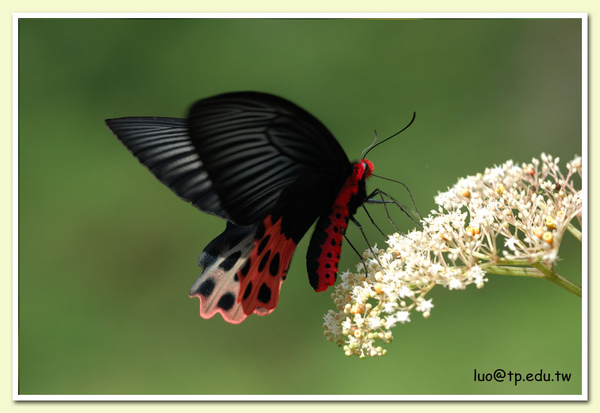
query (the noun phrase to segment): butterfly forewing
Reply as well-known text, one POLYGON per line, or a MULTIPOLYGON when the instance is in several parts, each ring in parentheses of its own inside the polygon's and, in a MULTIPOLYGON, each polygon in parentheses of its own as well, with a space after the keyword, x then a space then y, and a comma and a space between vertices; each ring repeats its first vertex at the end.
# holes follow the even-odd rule
POLYGON ((110 119, 106 121, 107 125, 136 158, 154 174, 157 179, 167 186, 181 198, 205 212, 216 215, 228 220, 232 219, 222 206, 217 194, 213 192, 212 184, 196 149, 190 140, 185 120, 173 118, 129 117, 128 118, 110 119))
MULTIPOLYGON (((330 181, 339 186, 350 172, 350 164, 344 152, 328 130, 315 118, 291 102, 271 95, 253 92, 240 92, 220 95, 197 102, 191 109, 188 122, 192 140, 215 186, 215 190, 224 206, 235 222, 245 225, 259 222, 275 209, 281 200, 281 194, 299 179, 315 179, 315 184, 319 186, 319 180, 330 181), (319 171, 319 177, 314 178, 314 171, 319 171)), ((317 198, 311 202, 321 202, 317 198)))

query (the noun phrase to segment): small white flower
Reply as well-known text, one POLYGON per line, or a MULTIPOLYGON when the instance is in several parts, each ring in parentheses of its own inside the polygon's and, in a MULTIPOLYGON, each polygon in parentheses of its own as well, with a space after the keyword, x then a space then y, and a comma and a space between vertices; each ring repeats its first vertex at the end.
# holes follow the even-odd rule
POLYGON ((414 296, 414 292, 410 287, 406 285, 402 285, 399 290, 398 293, 399 298, 412 297, 414 296))
POLYGON ((410 322, 410 313, 407 311, 401 311, 397 313, 396 313, 395 317, 397 321, 403 324, 407 322, 410 322))
POLYGON ((393 314, 398 307, 398 305, 396 301, 388 301, 383 304, 383 312, 390 314, 393 314))
POLYGON ((386 316, 384 323, 388 330, 389 329, 394 328, 396 325, 397 319, 395 315, 391 315, 387 317, 386 316))
POLYGON ((516 249, 517 244, 518 246, 519 241, 518 239, 514 237, 511 237, 505 240, 504 246, 509 248, 510 250, 515 251, 516 249))
POLYGON ((427 300, 421 299, 422 300, 418 300, 418 304, 416 308, 417 311, 422 312, 430 312, 430 311, 434 306, 432 303, 432 299, 427 300))
POLYGON ((492 168, 487 170, 483 180, 488 183, 495 183, 499 181, 505 174, 504 170, 501 166, 496 166, 492 168))
POLYGON ((462 281, 456 278, 452 277, 448 286, 449 290, 461 290, 465 289, 465 286, 462 281))
POLYGON ((380 319, 376 317, 372 317, 368 319, 368 323, 369 329, 374 330, 375 330, 381 327, 382 322, 381 319, 380 319))
POLYGON ((484 271, 477 265, 476 265, 469 270, 469 274, 472 278, 477 288, 481 288, 485 285, 483 284, 488 281, 485 277, 485 271, 484 271))
POLYGON ((485 225, 489 225, 493 222, 494 218, 494 214, 491 210, 484 206, 476 210, 474 216, 471 221, 471 225, 476 226, 485 225))
POLYGON ((442 272, 444 268, 439 262, 435 262, 430 266, 430 270, 433 275, 437 275, 441 273, 442 272))

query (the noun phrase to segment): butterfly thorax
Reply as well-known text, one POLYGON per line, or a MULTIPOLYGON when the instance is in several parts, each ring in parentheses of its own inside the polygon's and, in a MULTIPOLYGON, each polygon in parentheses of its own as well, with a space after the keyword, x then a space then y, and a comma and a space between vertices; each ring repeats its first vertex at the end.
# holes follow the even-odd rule
POLYGON ((317 223, 309 248, 307 256, 307 264, 311 286, 317 291, 323 291, 335 283, 341 251, 342 241, 350 219, 365 200, 366 196, 365 180, 372 174, 374 167, 370 161, 364 159, 353 164, 351 173, 342 186, 330 210, 321 216, 317 223))

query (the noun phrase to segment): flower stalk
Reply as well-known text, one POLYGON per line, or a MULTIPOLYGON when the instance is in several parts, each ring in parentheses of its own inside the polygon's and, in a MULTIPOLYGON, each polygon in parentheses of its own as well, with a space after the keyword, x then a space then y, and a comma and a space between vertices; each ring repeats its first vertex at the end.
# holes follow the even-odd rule
POLYGON ((544 274, 544 278, 562 288, 572 293, 581 298, 582 296, 582 287, 568 279, 555 272, 553 269, 547 267, 541 263, 534 263, 533 266, 537 269, 544 274))

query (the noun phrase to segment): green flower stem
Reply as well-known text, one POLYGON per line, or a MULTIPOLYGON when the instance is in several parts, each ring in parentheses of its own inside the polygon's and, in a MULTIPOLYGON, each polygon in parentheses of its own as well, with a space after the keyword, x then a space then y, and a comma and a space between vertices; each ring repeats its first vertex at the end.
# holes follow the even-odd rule
POLYGON ((521 264, 495 265, 483 266, 480 267, 485 268, 486 272, 501 275, 516 276, 521 277, 542 278, 540 279, 546 278, 544 274, 535 268, 519 266, 515 265, 526 265, 529 263, 523 263, 521 264))
POLYGON ((571 224, 570 223, 567 227, 567 230, 580 241, 582 240, 582 233, 576 227, 571 224))
POLYGON ((545 279, 570 292, 581 298, 582 296, 582 288, 580 286, 557 273, 540 262, 532 264, 522 260, 505 261, 503 260, 501 265, 481 265, 487 272, 500 275, 517 276, 545 279))
POLYGON ((533 264, 533 266, 542 272, 547 280, 572 293, 576 295, 581 298, 582 296, 582 288, 578 285, 567 279, 557 273, 552 269, 547 267, 543 264, 539 262, 533 264))

